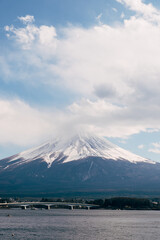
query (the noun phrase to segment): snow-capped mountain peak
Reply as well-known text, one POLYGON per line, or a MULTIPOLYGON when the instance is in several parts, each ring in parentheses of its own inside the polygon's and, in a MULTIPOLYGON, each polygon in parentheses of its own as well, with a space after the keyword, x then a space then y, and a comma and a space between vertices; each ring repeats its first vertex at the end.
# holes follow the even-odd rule
POLYGON ((104 138, 93 135, 87 134, 78 134, 71 137, 62 137, 55 139, 40 146, 23 152, 10 159, 10 164, 12 161, 16 164, 21 164, 36 160, 37 159, 41 159, 47 163, 49 168, 54 161, 58 161, 62 163, 65 163, 82 159, 89 157, 100 157, 107 160, 107 159, 118 160, 123 160, 128 161, 133 163, 142 162, 154 163, 142 157, 136 155, 117 146, 113 144, 104 138), (16 162, 19 158, 21 161, 16 162))

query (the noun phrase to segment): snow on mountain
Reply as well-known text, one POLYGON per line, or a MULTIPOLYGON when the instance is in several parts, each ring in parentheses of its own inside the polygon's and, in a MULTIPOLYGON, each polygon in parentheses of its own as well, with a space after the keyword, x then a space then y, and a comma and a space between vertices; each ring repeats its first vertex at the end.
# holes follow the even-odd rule
POLYGON ((37 159, 43 159, 48 165, 49 168, 54 161, 61 161, 61 163, 65 163, 82 159, 89 157, 100 157, 107 160, 107 159, 118 160, 123 160, 128 161, 134 163, 141 162, 152 163, 152 164, 156 163, 142 157, 136 155, 117 146, 113 144, 104 138, 88 134, 80 134, 70 137, 61 137, 46 143, 40 146, 23 152, 13 157, 9 160, 10 164, 20 165, 26 163, 33 161, 37 159), (15 160, 21 159, 19 162, 15 160))

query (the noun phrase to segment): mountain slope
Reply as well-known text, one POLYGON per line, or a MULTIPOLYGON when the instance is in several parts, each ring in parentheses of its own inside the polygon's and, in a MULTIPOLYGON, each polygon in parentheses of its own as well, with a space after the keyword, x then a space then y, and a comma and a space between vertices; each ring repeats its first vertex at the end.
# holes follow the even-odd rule
POLYGON ((0 193, 3 194, 7 192, 18 194, 17 193, 36 194, 62 192, 85 191, 97 191, 130 190, 137 191, 141 190, 146 191, 158 191, 160 188, 160 164, 153 162, 129 152, 111 143, 104 138, 100 138, 96 136, 86 134, 84 135, 76 135, 71 137, 55 139, 36 148, 31 149, 16 155, 2 160, 0 160, 0 193))
POLYGON ((97 136, 90 135, 84 134, 86 135, 76 135, 70 138, 65 138, 65 137, 48 142, 40 146, 23 152, 17 155, 10 158, 8 162, 9 163, 8 167, 13 164, 14 165, 22 164, 30 162, 40 158, 48 164, 48 167, 50 167, 54 161, 62 162, 65 163, 89 157, 100 157, 106 159, 120 160, 124 160, 135 163, 142 162, 155 163, 129 152, 111 143, 104 138, 97 137, 97 136), (16 160, 21 159, 21 162, 16 160))

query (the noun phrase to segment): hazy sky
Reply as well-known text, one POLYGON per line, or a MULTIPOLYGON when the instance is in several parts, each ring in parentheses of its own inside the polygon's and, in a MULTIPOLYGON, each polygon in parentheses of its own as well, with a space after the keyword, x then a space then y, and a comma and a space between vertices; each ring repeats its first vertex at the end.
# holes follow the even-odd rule
POLYGON ((82 129, 102 135, 122 147, 140 155, 160 162, 160 2, 156 0, 152 1, 132 0, 16 0, 0 0, 0 158, 14 154, 20 151, 43 142, 49 137, 64 132, 64 134, 82 129))

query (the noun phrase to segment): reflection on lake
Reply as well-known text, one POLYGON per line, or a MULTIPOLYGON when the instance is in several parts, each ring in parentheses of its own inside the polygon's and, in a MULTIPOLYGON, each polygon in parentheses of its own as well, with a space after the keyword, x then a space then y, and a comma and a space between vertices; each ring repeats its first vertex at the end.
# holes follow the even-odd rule
POLYGON ((160 239, 160 211, 141 211, 95 210, 67 210, 63 209, 41 210, 39 209, 34 211, 29 209, 25 210, 17 209, 8 209, 10 210, 0 209, 0 239, 7 240, 5 239, 28 240, 48 240, 52 239, 57 240, 105 240, 156 240, 160 239))

